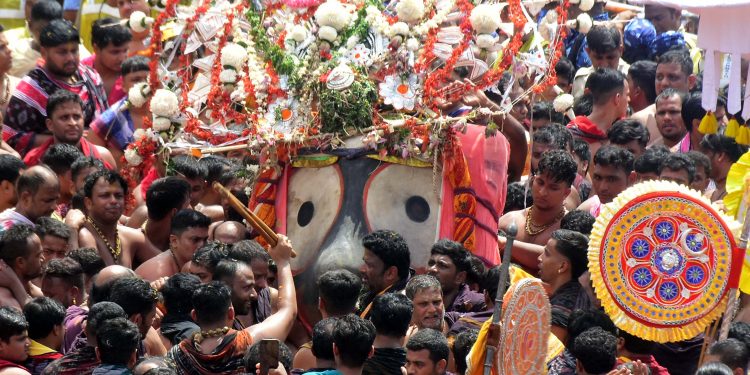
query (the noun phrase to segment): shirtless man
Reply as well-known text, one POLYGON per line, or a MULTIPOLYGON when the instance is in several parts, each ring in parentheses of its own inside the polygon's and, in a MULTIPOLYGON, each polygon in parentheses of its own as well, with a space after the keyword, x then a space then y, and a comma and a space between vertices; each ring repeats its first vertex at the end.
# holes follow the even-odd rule
POLYGON ((0 257, 8 266, 3 279, 10 281, 1 283, 8 286, 0 287, 0 305, 14 307, 20 310, 25 303, 33 297, 43 297, 42 292, 40 288, 32 284, 32 280, 41 276, 42 272, 43 253, 41 241, 35 233, 32 226, 24 224, 17 224, 5 232, 0 239, 0 257))
POLYGON ((142 227, 144 235, 151 245, 156 248, 163 251, 169 249, 171 242, 171 222, 178 211, 190 207, 189 202, 190 185, 184 179, 173 176, 158 179, 152 183, 146 194, 146 205, 139 208, 140 212, 145 210, 145 216, 148 218, 142 227))
POLYGON ((118 221, 123 213, 124 209, 124 198, 127 191, 127 182, 117 173, 106 169, 97 172, 87 177, 84 189, 84 203, 87 215, 84 225, 78 231, 78 247, 92 247, 97 248, 106 265, 118 264, 127 267, 132 268, 134 264, 140 264, 159 254, 158 250, 150 246, 142 233, 138 230, 119 225, 118 221))
POLYGON ((190 261, 196 250, 204 245, 208 237, 208 228, 210 224, 210 218, 197 211, 189 209, 184 209, 177 212, 171 221, 170 245, 169 250, 162 253, 147 261, 136 269, 136 274, 149 281, 153 281, 163 277, 169 277, 179 272, 186 263, 190 261))
POLYGON ((577 173, 577 164, 571 155, 567 152, 559 150, 545 152, 538 164, 537 173, 533 178, 531 192, 534 204, 527 209, 509 212, 501 217, 499 221, 499 228, 505 228, 511 223, 515 223, 518 229, 513 250, 513 260, 530 271, 534 271, 538 265, 537 259, 553 232, 559 228, 561 219, 567 211, 564 207, 564 201, 569 194, 577 173))
POLYGON ((616 198, 621 192, 634 183, 636 179, 636 175, 633 170, 634 166, 634 157, 632 153, 624 149, 610 145, 606 145, 599 149, 593 159, 592 180, 592 184, 593 192, 597 194, 581 204, 577 209, 589 212, 595 217, 599 215, 602 205, 610 202, 616 198))

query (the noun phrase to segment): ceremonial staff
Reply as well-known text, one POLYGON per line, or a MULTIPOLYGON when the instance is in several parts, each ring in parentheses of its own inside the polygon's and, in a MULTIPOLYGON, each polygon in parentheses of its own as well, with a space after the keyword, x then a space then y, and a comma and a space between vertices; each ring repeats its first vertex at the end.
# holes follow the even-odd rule
MULTIPOLYGON (((498 325, 501 319, 502 309, 502 300, 508 285, 506 281, 509 277, 509 270, 511 259, 512 246, 517 232, 517 227, 514 222, 507 227, 506 234, 506 245, 503 253, 502 264, 500 270, 500 277, 498 285, 497 294, 495 300, 492 318, 492 325, 498 325)), ((484 364, 484 375, 490 375, 494 355, 497 348, 489 344, 486 348, 486 354, 484 364)))

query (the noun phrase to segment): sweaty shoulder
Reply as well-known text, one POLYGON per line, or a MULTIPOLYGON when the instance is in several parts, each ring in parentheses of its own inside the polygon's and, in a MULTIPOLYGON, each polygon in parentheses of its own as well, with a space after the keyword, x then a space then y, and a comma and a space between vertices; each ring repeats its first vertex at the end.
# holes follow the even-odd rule
POLYGON ((164 266, 164 259, 161 255, 157 255, 157 256, 148 260, 139 266, 135 271, 137 275, 150 282, 162 277, 160 270, 162 270, 164 266))
POLYGON ((0 375, 30 375, 30 373, 29 372, 17 367, 8 367, 1 370, 0 371, 0 375))
POLYGON ((593 205, 598 201, 598 197, 596 196, 592 196, 592 197, 588 199, 582 203, 576 208, 579 210, 589 212, 593 205))
POLYGON ((0 306, 4 306, 11 307, 21 310, 21 306, 15 298, 10 290, 4 287, 0 287, 0 306))

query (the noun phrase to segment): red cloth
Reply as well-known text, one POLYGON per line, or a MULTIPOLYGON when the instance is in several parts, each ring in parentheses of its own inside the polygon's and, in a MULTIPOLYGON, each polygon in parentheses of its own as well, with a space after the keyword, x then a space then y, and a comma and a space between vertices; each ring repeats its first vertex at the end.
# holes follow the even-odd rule
POLYGON ((153 182, 157 179, 159 178, 159 176, 155 168, 151 167, 146 175, 143 179, 141 183, 141 193, 144 200, 145 201, 146 194, 148 189, 153 182))
POLYGON ((644 364, 649 367, 651 375, 670 375, 669 371, 664 367, 661 366, 652 355, 631 355, 627 360, 632 361, 640 360, 644 364))
POLYGON ((595 125, 587 116, 576 116, 567 126, 572 135, 582 139, 590 144, 602 141, 608 138, 605 133, 595 125))
MULTIPOLYGON (((122 86, 123 82, 122 74, 116 80, 110 92, 107 93, 107 97, 109 105, 113 105, 126 96, 122 86)), ((88 66, 95 70, 94 63, 95 58, 97 54, 93 54, 87 58, 81 59, 80 63, 84 65, 88 66)))
MULTIPOLYGON (((54 138, 50 138, 48 141, 37 147, 29 151, 25 156, 23 160, 25 164, 29 167, 39 164, 41 159, 44 154, 54 143, 54 138)), ((113 169, 113 167, 107 162, 102 159, 95 145, 91 143, 84 138, 80 138, 79 149, 83 152, 84 156, 90 156, 103 162, 104 166, 108 169, 113 169)))
POLYGON ((0 359, 0 370, 7 368, 13 368, 13 367, 22 369, 28 372, 27 368, 21 365, 6 360, 0 359))

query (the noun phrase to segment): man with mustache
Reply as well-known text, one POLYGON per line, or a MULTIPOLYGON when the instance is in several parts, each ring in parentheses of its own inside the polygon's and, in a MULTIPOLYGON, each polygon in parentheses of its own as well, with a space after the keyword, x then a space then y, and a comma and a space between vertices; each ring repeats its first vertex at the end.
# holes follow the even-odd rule
POLYGON ((87 67, 82 66, 79 62, 79 33, 68 21, 54 20, 42 29, 39 40, 41 54, 45 65, 40 65, 28 73, 18 85, 9 102, 4 124, 15 131, 4 135, 9 144, 18 150, 22 156, 33 147, 51 139, 45 121, 47 117, 46 109, 48 98, 59 90, 71 91, 83 100, 83 112, 84 126, 88 125, 104 110, 108 108, 107 99, 99 74, 87 67))
POLYGON ((19 309, 33 297, 42 297, 42 291, 30 281, 42 275, 43 252, 40 238, 34 232, 32 226, 25 224, 17 224, 5 232, 0 240, 0 245, 3 250, 0 254, 0 258, 7 264, 12 272, 4 272, 7 278, 11 280, 9 287, 0 287, 0 305, 12 307, 19 309))
POLYGON ((414 307, 410 326, 406 336, 407 338, 414 334, 420 330, 428 328, 436 330, 446 334, 448 327, 444 320, 445 312, 442 295, 442 288, 438 279, 430 275, 418 275, 410 279, 405 290, 407 297, 411 300, 414 307))

